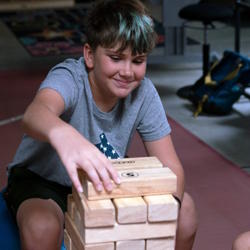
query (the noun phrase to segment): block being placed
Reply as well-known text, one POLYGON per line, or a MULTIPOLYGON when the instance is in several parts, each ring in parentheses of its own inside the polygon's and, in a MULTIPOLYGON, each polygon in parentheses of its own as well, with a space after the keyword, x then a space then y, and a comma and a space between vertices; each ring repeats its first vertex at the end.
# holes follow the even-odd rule
POLYGON ((145 240, 130 240, 126 241, 120 241, 116 242, 116 250, 145 250, 145 240))
POLYGON ((114 185, 112 192, 107 192, 104 190, 101 192, 96 191, 92 183, 86 179, 86 175, 79 170, 79 177, 83 186, 84 192, 88 200, 93 200, 113 198, 119 198, 140 196, 149 195, 171 194, 176 192, 177 185, 177 181, 176 176, 169 168, 165 167, 163 168, 157 168, 139 169, 131 170, 133 169, 125 170, 117 170, 118 174, 121 180, 121 185, 114 185))
POLYGON ((111 160, 111 161, 113 165, 116 169, 129 169, 148 168, 159 168, 163 167, 163 164, 159 161, 157 157, 138 157, 134 158, 130 158, 116 159, 111 160))
POLYGON ((144 199, 147 204, 148 208, 148 221, 151 222, 170 221, 177 220, 178 214, 178 204, 176 200, 174 199, 172 195, 167 194, 167 195, 146 196, 144 196, 144 199))
POLYGON ((109 199, 91 201, 87 200, 84 194, 83 193, 79 193, 74 187, 72 187, 72 191, 73 197, 82 219, 82 221, 85 227, 96 227, 109 226, 113 226, 115 223, 115 208, 111 200, 109 199))
POLYGON ((146 240, 146 250, 174 250, 175 248, 175 238, 173 237, 171 238, 155 239, 150 239, 146 240))
POLYGON ((113 200, 114 204, 116 208, 116 214, 117 222, 120 224, 139 223, 146 222, 147 220, 147 206, 145 202, 142 198, 143 197, 132 197, 130 198, 117 198, 113 200))

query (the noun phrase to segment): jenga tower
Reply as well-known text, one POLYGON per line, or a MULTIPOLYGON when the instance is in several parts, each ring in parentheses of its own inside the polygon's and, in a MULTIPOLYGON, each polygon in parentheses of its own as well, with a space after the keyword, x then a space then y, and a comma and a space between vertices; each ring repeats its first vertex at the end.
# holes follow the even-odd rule
POLYGON ((144 157, 140 158, 128 158, 111 161, 117 170, 121 180, 121 184, 115 187, 111 193, 107 193, 105 190, 99 193, 94 188, 91 182, 87 180, 83 172, 79 172, 79 176, 83 185, 84 193, 78 193, 73 187, 72 194, 68 196, 68 210, 65 215, 65 227, 64 240, 67 250, 170 250, 174 250, 176 229, 178 213, 178 204, 172 195, 176 191, 177 183, 175 174, 168 168, 163 166, 157 158, 153 157, 144 157))

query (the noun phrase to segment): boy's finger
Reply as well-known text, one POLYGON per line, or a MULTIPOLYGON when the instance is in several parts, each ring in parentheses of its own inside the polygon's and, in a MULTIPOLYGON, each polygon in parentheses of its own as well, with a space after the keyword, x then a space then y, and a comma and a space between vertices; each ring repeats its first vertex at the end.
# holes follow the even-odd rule
POLYGON ((77 171, 76 170, 76 169, 72 170, 71 169, 70 177, 72 181, 73 184, 78 192, 82 193, 83 191, 82 185, 79 180, 77 171))
POLYGON ((121 181, 118 174, 116 170, 113 166, 110 160, 105 157, 104 162, 105 169, 108 171, 108 174, 114 182, 118 185, 122 182, 121 181))
POLYGON ((111 163, 107 166, 107 169, 109 173, 109 174, 116 184, 118 185, 122 182, 121 181, 118 174, 117 170, 115 169, 111 163))
POLYGON ((106 190, 110 192, 111 190, 112 192, 113 187, 110 177, 110 176, 106 168, 102 166, 98 165, 97 170, 98 173, 101 179, 106 190))
POLYGON ((88 176, 90 180, 93 184, 95 188, 98 192, 101 192, 103 189, 103 187, 100 179, 98 174, 97 174, 96 170, 90 162, 89 162, 86 161, 81 164, 79 164, 79 168, 81 168, 88 176))
POLYGON ((93 184, 95 188, 98 192, 101 192, 103 189, 103 187, 100 179, 95 169, 92 166, 91 170, 88 170, 87 173, 89 178, 93 184))

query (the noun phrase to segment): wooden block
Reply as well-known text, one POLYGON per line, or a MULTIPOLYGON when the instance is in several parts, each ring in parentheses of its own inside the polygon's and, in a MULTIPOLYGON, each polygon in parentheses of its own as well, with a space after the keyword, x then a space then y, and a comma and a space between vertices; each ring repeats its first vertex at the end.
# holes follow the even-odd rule
POLYGON ((135 250, 145 250, 145 240, 130 240, 128 241, 120 241, 116 242, 116 250, 130 250, 128 249, 135 250))
POLYGON ((72 250, 72 242, 70 237, 66 229, 64 231, 64 244, 66 248, 66 250, 72 250))
POLYGON ((66 250, 77 250, 77 249, 71 239, 66 229, 64 231, 64 243, 66 250))
POLYGON ((142 198, 143 197, 132 197, 130 198, 118 198, 113 200, 114 204, 116 208, 116 214, 117 222, 120 224, 139 223, 146 222, 147 220, 147 206, 145 202, 142 198))
MULTIPOLYGON (((82 234, 82 232, 84 232, 86 227, 85 227, 80 214, 75 205, 74 207, 74 218, 71 218, 77 230, 80 234, 81 236, 82 234)), ((85 241, 84 239, 84 243, 85 245, 85 241)))
POLYGON ((111 160, 111 161, 113 165, 116 169, 130 169, 149 168, 159 168, 163 167, 163 164, 159 161, 157 157, 134 157, 136 158, 131 158, 115 159, 111 160))
POLYGON ((115 245, 114 242, 101 243, 97 244, 84 244, 84 240, 83 239, 79 233, 75 225, 70 217, 66 211, 65 216, 65 227, 69 235, 76 250, 113 250, 115 249, 115 245))
POLYGON ((84 193, 89 200, 93 200, 113 198, 119 198, 140 196, 147 195, 151 195, 170 194, 176 192, 177 185, 176 176, 169 168, 165 167, 163 168, 151 168, 147 169, 125 170, 118 170, 118 173, 121 180, 121 184, 116 186, 115 184, 112 192, 107 192, 104 190, 101 192, 97 192, 94 187, 92 183, 85 178, 85 175, 79 174, 79 177, 83 186, 84 193))
POLYGON ((175 238, 171 237, 172 238, 155 239, 150 239, 146 240, 146 250, 174 250, 175 248, 175 238))
POLYGON ((96 244, 92 244, 86 245, 84 250, 115 250, 115 243, 109 242, 111 243, 104 243, 96 244))
POLYGON ((174 199, 172 195, 157 195, 155 196, 144 196, 144 199, 148 206, 148 221, 151 222, 170 221, 177 220, 178 214, 178 204, 176 200, 174 199))
POLYGON ((67 212, 65 214, 65 228, 67 231, 71 239, 74 243, 74 245, 76 248, 78 250, 84 249, 84 238, 83 240, 80 234, 77 230, 77 229, 72 220, 67 212))
MULTIPOLYGON (((113 242, 127 240, 134 240, 151 238, 168 237, 174 237, 176 230, 176 222, 171 222, 151 223, 145 222, 147 223, 127 224, 120 224, 116 223, 113 227, 89 228, 84 228, 83 223, 79 223, 80 217, 79 211, 76 208, 74 212, 75 216, 74 221, 74 226, 76 227, 77 231, 80 235, 82 240, 83 240, 85 245, 92 244, 109 242, 113 242)), ((75 242, 72 236, 71 238, 73 242, 75 242)), ((68 228, 66 227, 66 228, 70 236, 68 228)), ((69 217, 68 213, 66 213, 68 216, 69 217)))
POLYGON ((96 227, 109 226, 113 226, 115 223, 115 208, 111 200, 109 199, 91 201, 87 200, 84 194, 83 193, 79 193, 73 186, 72 188, 72 193, 77 207, 80 213, 82 220, 81 220, 85 227, 96 227))
POLYGON ((72 250, 78 250, 75 246, 73 242, 72 243, 72 250))
POLYGON ((170 237, 174 237, 176 230, 176 222, 164 222, 160 223, 148 223, 126 224, 117 224, 113 227, 93 228, 86 228, 81 236, 85 240, 85 244, 89 244, 105 242, 118 241, 126 240, 145 239, 149 238, 170 237))
POLYGON ((74 211, 73 206, 75 205, 72 194, 69 194, 67 197, 67 211, 72 219, 73 217, 74 219, 74 215, 73 213, 74 211))
POLYGON ((72 250, 78 250, 73 243, 72 244, 72 250))

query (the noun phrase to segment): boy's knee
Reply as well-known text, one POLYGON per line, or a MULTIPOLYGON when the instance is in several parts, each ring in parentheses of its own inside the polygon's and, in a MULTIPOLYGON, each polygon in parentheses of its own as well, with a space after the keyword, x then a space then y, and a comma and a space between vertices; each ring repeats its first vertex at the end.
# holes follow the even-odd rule
POLYGON ((59 245, 62 238, 63 232, 63 227, 61 222, 58 218, 54 213, 48 210, 42 209, 30 210, 28 215, 20 216, 19 222, 19 226, 22 245, 24 249, 58 249, 55 246, 59 245))
POLYGON ((179 216, 178 226, 181 232, 185 235, 191 234, 189 235, 192 236, 197 230, 198 223, 197 214, 196 208, 193 200, 189 194, 185 193, 184 194, 180 211, 179 216))
POLYGON ((184 194, 181 207, 179 214, 177 230, 176 235, 176 244, 175 249, 178 250, 191 250, 193 246, 197 229, 198 222, 197 218, 197 214, 196 210, 195 205, 191 197, 186 193, 184 193, 184 194))
POLYGON ((233 244, 233 245, 232 249, 235 250, 249 250, 250 248, 250 231, 243 233, 238 236, 235 240, 233 244))
POLYGON ((59 245, 61 244, 62 235, 62 231, 59 221, 54 218, 49 218, 48 216, 42 217, 44 216, 40 217, 36 217, 35 216, 36 220, 30 219, 29 220, 26 224, 27 228, 23 228, 22 233, 22 244, 24 248, 25 249, 29 250, 29 249, 33 250, 34 249, 59 249, 59 245))
POLYGON ((42 240, 43 237, 48 237, 53 234, 60 234, 61 229, 61 225, 59 220, 56 217, 51 214, 45 213, 44 213, 35 212, 31 213, 28 219, 22 224, 24 231, 29 231, 30 236, 33 236, 34 241, 35 240, 42 240))

